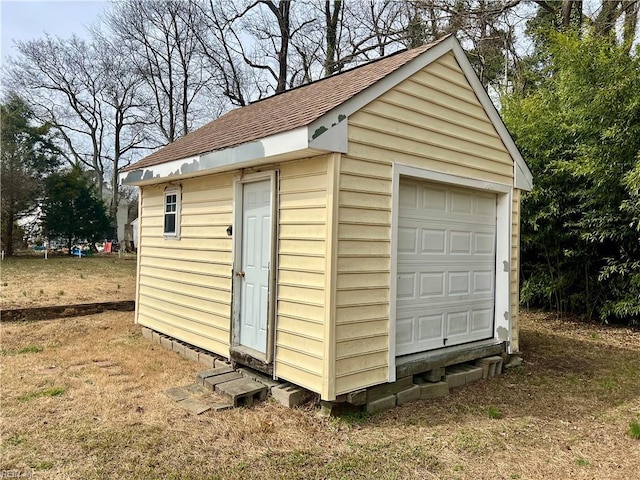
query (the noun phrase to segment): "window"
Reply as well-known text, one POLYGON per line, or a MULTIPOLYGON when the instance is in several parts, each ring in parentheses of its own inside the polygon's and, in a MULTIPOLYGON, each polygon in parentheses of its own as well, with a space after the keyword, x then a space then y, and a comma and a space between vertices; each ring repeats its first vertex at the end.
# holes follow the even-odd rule
POLYGON ((164 213, 164 225, 163 232, 165 237, 179 237, 179 232, 180 192, 178 189, 165 190, 164 213))

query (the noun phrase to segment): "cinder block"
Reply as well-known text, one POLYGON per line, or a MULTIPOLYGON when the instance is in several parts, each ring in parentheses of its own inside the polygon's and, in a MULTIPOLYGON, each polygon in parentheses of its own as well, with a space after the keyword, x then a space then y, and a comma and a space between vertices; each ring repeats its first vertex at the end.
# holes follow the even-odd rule
POLYGON ((442 381, 444 377, 446 372, 444 367, 440 367, 424 373, 419 376, 427 381, 432 382, 438 382, 442 381))
POLYGON ((287 383, 272 387, 270 391, 272 397, 281 404, 289 408, 301 405, 310 399, 315 394, 301 387, 287 383))
POLYGON ((483 372, 483 379, 491 378, 502 373, 503 357, 501 356, 490 356, 492 357, 487 357, 477 360, 475 363, 477 367, 482 368, 483 372))
POLYGON ((152 339, 154 343, 159 344, 160 344, 161 340, 161 334, 155 331, 152 331, 152 339))
POLYGON ((195 415, 199 415, 211 409, 211 405, 202 402, 191 397, 185 399, 178 402, 178 406, 179 405, 195 415))
POLYGON ((231 367, 231 364, 227 359, 221 358, 216 357, 214 361, 215 367, 231 367))
MULTIPOLYGON (((262 384, 241 376, 235 372, 240 378, 233 380, 216 384, 215 391, 228 397, 231 401, 234 407, 241 406, 250 406, 255 402, 265 400, 267 396, 267 387, 262 384)), ((210 377, 215 379, 217 377, 210 377)))
POLYGON ((441 381, 442 382, 430 383, 425 383, 420 385, 420 398, 423 399, 439 398, 445 396, 449 394, 449 386, 447 382, 441 381))
POLYGON ((399 406, 411 401, 419 400, 421 397, 421 387, 417 385, 413 385, 411 388, 401 391, 396 394, 397 404, 399 406))
POLYGON ((342 402, 337 403, 335 402, 321 401, 321 408, 317 415, 324 417, 334 417, 351 413, 356 413, 361 411, 361 408, 350 403, 342 402))
POLYGON ((206 391, 201 384, 194 383, 186 386, 185 385, 184 389, 191 394, 196 395, 202 395, 208 392, 206 392, 206 391))
POLYGON ((184 352, 184 356, 189 360, 196 362, 198 362, 198 352, 192 348, 188 347, 185 347, 184 352))
POLYGON ((463 371, 459 371, 453 372, 453 371, 446 374, 445 378, 446 384, 447 382, 449 388, 454 388, 466 385, 466 373, 463 371))
POLYGON ((231 373, 226 373, 219 375, 212 376, 205 378, 203 384, 206 389, 213 391, 218 385, 223 383, 228 382, 242 378, 240 374, 236 372, 229 372, 231 373))
POLYGON ((181 356, 185 356, 185 345, 182 343, 174 339, 172 347, 173 351, 181 355, 181 356))
POLYGON ((173 342, 171 338, 165 336, 161 336, 160 341, 161 346, 169 350, 172 350, 173 348, 173 342))
POLYGON ((346 401, 354 405, 365 405, 367 398, 367 393, 366 389, 361 389, 347 394, 346 401))
MULTIPOLYGON (((238 371, 244 377, 258 382, 266 386, 270 389, 277 386, 281 385, 281 383, 266 375, 251 369, 247 368, 239 368, 235 371, 238 371)), ((228 367, 229 365, 217 359, 216 362, 216 366, 220 365, 228 367)))
POLYGON ((201 371, 196 373, 196 383, 202 385, 207 378, 212 377, 218 376, 232 372, 232 368, 217 367, 219 368, 215 368, 201 371))
POLYGON ((184 388, 180 387, 169 388, 169 389, 165 390, 165 394, 169 396, 173 400, 177 402, 187 399, 190 396, 188 391, 184 388))
POLYGON ((146 327, 143 327, 141 328, 143 337, 149 340, 153 340, 153 331, 150 329, 146 327))
POLYGON ((367 403, 365 407, 366 412, 371 413, 375 413, 384 411, 395 407, 397 401, 396 394, 380 398, 375 400, 367 403))
MULTIPOLYGON (((462 386, 468 383, 482 379, 484 374, 484 370, 483 367, 478 367, 467 364, 460 364, 451 367, 447 367, 445 379, 451 389, 452 388, 462 386)), ((488 366, 491 370, 491 365, 488 366)))
POLYGON ((368 404, 379 399, 385 398, 398 392, 410 388, 413 384, 413 376, 408 376, 396 380, 396 382, 383 384, 367 389, 366 402, 368 404))
POLYGON ((339 396, 338 394, 333 402, 334 403, 343 403, 347 402, 347 394, 340 394, 339 396))
POLYGON ((496 364, 496 375, 501 375, 503 372, 504 361, 502 360, 496 364))
POLYGON ((472 367, 470 366, 466 373, 467 377, 466 379, 466 383, 469 383, 483 379, 483 368, 477 367, 472 367))
POLYGON ((523 363, 523 359, 521 356, 515 355, 511 355, 511 357, 507 363, 503 365, 503 368, 513 368, 519 366, 523 363))
POLYGON ((207 352, 201 351, 198 356, 198 361, 203 365, 204 365, 209 368, 214 368, 215 364, 215 357, 207 352))

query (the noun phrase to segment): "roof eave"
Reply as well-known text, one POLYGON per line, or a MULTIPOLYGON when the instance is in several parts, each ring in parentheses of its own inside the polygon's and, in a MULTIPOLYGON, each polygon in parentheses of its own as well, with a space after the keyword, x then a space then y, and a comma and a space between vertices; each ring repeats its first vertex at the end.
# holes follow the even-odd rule
POLYGON ((154 184, 172 180, 177 180, 186 178, 244 168, 256 167, 261 165, 311 156, 331 151, 339 151, 346 146, 346 121, 344 124, 329 134, 324 135, 322 141, 310 137, 306 126, 221 150, 205 153, 155 165, 143 167, 122 173, 120 177, 120 184, 139 186, 154 184))

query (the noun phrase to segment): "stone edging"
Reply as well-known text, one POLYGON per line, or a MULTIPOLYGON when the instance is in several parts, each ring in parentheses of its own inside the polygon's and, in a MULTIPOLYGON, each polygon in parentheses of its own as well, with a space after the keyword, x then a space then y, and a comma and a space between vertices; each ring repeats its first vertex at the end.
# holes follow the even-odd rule
POLYGON ((0 315, 0 322, 19 321, 31 321, 73 317, 87 315, 109 311, 135 311, 135 301, 131 300, 123 301, 101 302, 94 303, 63 305, 1 310, 0 315))

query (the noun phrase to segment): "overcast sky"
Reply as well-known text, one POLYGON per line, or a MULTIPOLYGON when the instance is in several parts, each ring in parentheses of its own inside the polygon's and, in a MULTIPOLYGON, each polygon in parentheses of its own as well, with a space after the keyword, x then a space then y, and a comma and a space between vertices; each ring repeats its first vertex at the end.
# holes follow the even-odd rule
POLYGON ((106 1, 89 0, 0 0, 0 29, 1 33, 0 48, 3 60, 8 55, 15 56, 13 42, 19 40, 28 40, 43 37, 45 31, 53 36, 67 37, 74 33, 80 36, 85 35, 86 27, 96 21, 99 15, 106 5, 106 1))

